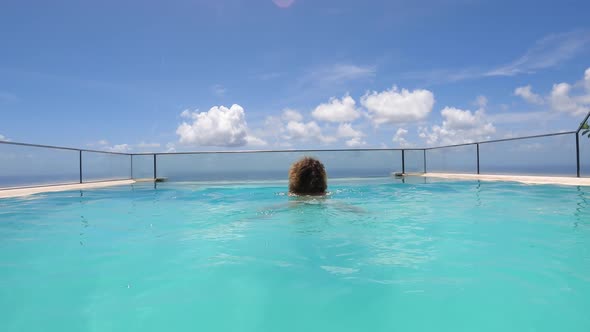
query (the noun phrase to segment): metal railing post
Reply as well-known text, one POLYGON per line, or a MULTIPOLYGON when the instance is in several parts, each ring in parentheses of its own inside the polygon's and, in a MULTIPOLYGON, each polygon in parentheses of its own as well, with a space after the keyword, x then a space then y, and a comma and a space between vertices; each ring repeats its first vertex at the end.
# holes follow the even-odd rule
POLYGON ((130 179, 133 179, 133 155, 130 155, 130 179))
POLYGON ((402 173, 405 174, 405 151, 406 150, 402 149, 402 173))
POLYGON ((423 161, 424 173, 426 173, 426 149, 423 149, 423 161))
POLYGON ((577 177, 580 177, 580 134, 578 133, 576 133, 576 174, 577 177))
POLYGON ((480 154, 479 143, 476 144, 477 148, 477 174, 480 174, 480 154))
POLYGON ((79 150, 79 183, 83 183, 82 163, 82 150, 79 150))
POLYGON ((156 179, 157 177, 157 155, 155 154, 153 154, 153 178, 156 179))

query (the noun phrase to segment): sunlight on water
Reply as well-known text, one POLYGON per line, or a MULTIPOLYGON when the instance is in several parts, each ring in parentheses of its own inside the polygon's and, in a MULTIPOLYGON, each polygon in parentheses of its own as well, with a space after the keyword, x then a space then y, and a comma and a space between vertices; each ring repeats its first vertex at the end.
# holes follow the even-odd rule
POLYGON ((450 182, 419 179, 398 180, 384 179, 331 181, 329 198, 303 199, 286 196, 286 182, 242 183, 164 183, 155 188, 149 184, 80 192, 51 193, 0 201, 0 331, 586 331, 590 330, 590 209, 590 187, 529 186, 511 183, 450 182))

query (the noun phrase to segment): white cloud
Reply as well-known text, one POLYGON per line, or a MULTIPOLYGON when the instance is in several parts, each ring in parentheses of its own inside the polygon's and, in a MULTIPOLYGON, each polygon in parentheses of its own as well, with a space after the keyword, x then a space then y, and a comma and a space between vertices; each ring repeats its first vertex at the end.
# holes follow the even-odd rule
POLYGON ((485 111, 482 107, 474 113, 468 110, 462 110, 451 107, 445 107, 441 112, 443 120, 442 125, 434 125, 429 129, 423 127, 419 129, 419 137, 425 139, 428 145, 447 145, 467 143, 478 141, 489 140, 491 135, 495 133, 496 129, 492 123, 486 117, 485 111))
POLYGON ((107 150, 113 152, 126 153, 130 151, 131 149, 131 147, 127 144, 119 144, 111 147, 108 147, 107 150))
POLYGON ((408 141, 407 141, 405 137, 408 133, 408 130, 407 130, 403 128, 398 128, 398 129, 392 139, 392 142, 397 143, 398 143, 400 147, 406 147, 410 145, 408 141))
POLYGON ((354 129, 350 123, 342 123, 344 124, 340 124, 337 130, 337 136, 340 137, 346 138, 353 137, 360 137, 364 136, 362 132, 359 131, 354 129))
POLYGON ((511 63, 494 69, 486 73, 486 76, 511 76, 522 73, 531 73, 541 69, 550 68, 572 58, 587 48, 590 43, 590 32, 582 30, 578 30, 559 34, 551 34, 540 40, 522 56, 511 63))
POLYGON ((572 88, 569 84, 565 83, 560 83, 558 84, 554 84, 549 98, 552 108, 557 111, 570 114, 574 116, 579 116, 587 114, 590 110, 590 109, 585 101, 586 97, 584 96, 575 97, 569 96, 572 88))
POLYGON ((392 89, 381 92, 366 93, 361 99, 361 104, 369 111, 369 115, 373 122, 377 125, 388 123, 404 123, 425 120, 432 110, 435 101, 433 93, 427 90, 420 89, 411 91, 405 89, 399 90, 395 85, 392 89))
POLYGON ((260 138, 253 136, 250 135, 246 136, 247 145, 252 146, 265 146, 269 144, 264 140, 260 138))
POLYGON ((103 139, 104 140, 100 140, 96 143, 98 143, 98 145, 109 145, 109 142, 108 141, 103 139))
POLYGON ((194 112, 189 114, 185 111, 180 115, 186 118, 190 115, 193 121, 192 123, 183 122, 176 130, 180 143, 185 144, 192 144, 202 146, 209 146, 230 147, 245 146, 248 142, 248 130, 244 110, 240 105, 234 104, 229 108, 222 106, 217 106, 213 107, 207 112, 202 112, 198 113, 194 112))
POLYGON ((286 126, 285 130, 285 134, 284 138, 288 140, 303 141, 318 141, 322 143, 332 143, 337 140, 333 137, 327 136, 323 136, 321 127, 314 121, 308 122, 307 123, 295 121, 289 121, 286 126))
POLYGON ((575 116, 582 116, 590 112, 590 68, 585 70, 583 80, 572 84, 566 83, 565 82, 554 84, 551 91, 548 96, 544 97, 537 94, 533 93, 530 85, 519 87, 515 89, 514 94, 521 97, 530 103, 539 105, 544 104, 548 104, 552 110, 558 113, 563 113, 575 116))
POLYGON ((285 109, 283 112, 282 116, 281 116, 283 120, 288 121, 301 121, 303 120, 303 116, 298 111, 291 109, 285 109))
POLYGON ((172 152, 176 152, 176 148, 174 143, 170 142, 166 144, 166 151, 164 151, 169 153, 172 152))
POLYGON ((474 127, 480 119, 476 112, 475 114, 470 111, 466 111, 462 110, 452 107, 445 107, 441 112, 442 117, 445 119, 445 126, 450 129, 456 129, 460 130, 474 127))
POLYGON ((362 140, 363 139, 359 137, 355 137, 350 139, 345 142, 346 146, 353 148, 355 147, 359 147, 363 146, 367 144, 366 141, 362 140))
POLYGON ((330 98, 329 102, 321 104, 314 109, 312 115, 316 120, 331 122, 348 122, 353 121, 360 116, 360 112, 356 108, 356 102, 351 96, 347 95, 340 99, 334 97, 330 98))
POLYGON ((192 112, 188 109, 187 109, 182 112, 181 112, 180 116, 183 118, 188 119, 192 119, 194 115, 196 117, 198 114, 198 110, 197 110, 194 112, 192 112))
POLYGON ((0 134, 0 141, 5 141, 7 142, 11 140, 9 139, 3 135, 0 134))
POLYGON ((336 133, 337 137, 342 138, 349 138, 345 142, 346 146, 351 147, 359 147, 367 144, 363 138, 365 135, 364 133, 358 130, 354 129, 350 123, 344 123, 339 125, 336 133))
POLYGON ((532 88, 531 85, 525 85, 527 86, 517 87, 514 91, 514 95, 522 97, 524 100, 530 103, 540 105, 544 103, 544 102, 543 98, 539 95, 532 92, 532 88))

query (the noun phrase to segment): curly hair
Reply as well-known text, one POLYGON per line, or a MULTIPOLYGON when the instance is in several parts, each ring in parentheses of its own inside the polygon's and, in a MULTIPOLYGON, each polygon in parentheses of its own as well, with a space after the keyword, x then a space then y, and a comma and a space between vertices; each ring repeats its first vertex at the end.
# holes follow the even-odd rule
POLYGON ((324 195, 327 189, 327 175, 323 164, 319 160, 309 157, 305 157, 291 165, 289 172, 289 192, 294 194, 311 195, 324 195))

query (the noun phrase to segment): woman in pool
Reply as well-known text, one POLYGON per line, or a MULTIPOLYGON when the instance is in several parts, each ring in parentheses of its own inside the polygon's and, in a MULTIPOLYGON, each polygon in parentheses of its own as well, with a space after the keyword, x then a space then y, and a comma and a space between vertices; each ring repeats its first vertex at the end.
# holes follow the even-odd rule
POLYGON ((309 157, 305 157, 291 165, 289 172, 289 193, 296 195, 325 195, 327 188, 327 175, 323 164, 319 160, 309 157))

